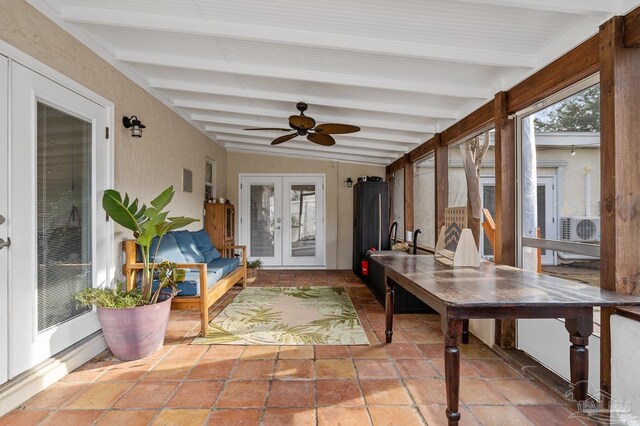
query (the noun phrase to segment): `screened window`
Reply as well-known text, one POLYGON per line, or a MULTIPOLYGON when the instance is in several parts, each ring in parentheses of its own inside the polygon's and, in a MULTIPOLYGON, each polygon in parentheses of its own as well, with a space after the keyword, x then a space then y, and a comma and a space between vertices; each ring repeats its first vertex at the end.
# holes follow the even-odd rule
POLYGON ((416 229, 421 229, 422 233, 419 235, 418 246, 434 249, 436 237, 435 232, 435 162, 434 155, 430 155, 425 158, 415 163, 414 164, 413 198, 414 204, 414 225, 416 229))
POLYGON ((520 223, 522 247, 520 254, 522 267, 596 286, 600 284, 599 261, 600 232, 600 154, 599 85, 595 84, 570 95, 559 95, 555 102, 543 109, 523 114, 519 120, 521 193, 521 216, 520 223))
POLYGON ((467 205, 467 186, 460 148, 464 141, 448 147, 448 185, 449 189, 448 196, 448 207, 458 207, 467 205))
POLYGON ((392 222, 397 222, 397 233, 399 241, 404 241, 405 237, 404 230, 404 168, 394 172, 391 184, 392 194, 391 212, 392 222))
POLYGON ((216 196, 214 187, 215 169, 215 162, 206 159, 205 164, 205 201, 209 201, 216 196))

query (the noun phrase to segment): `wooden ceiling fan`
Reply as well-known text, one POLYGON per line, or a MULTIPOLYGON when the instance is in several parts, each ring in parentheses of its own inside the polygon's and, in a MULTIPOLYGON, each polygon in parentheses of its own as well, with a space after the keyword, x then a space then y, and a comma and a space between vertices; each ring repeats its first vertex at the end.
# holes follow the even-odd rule
POLYGON ((313 118, 303 115, 309 106, 303 102, 298 102, 295 107, 300 111, 300 115, 293 115, 289 117, 289 123, 290 129, 284 128, 247 128, 243 130, 284 131, 288 132, 294 129, 294 133, 276 138, 271 143, 271 145, 277 145, 292 139, 298 136, 306 136, 309 141, 324 146, 330 146, 336 143, 335 139, 330 135, 335 134, 343 134, 354 133, 360 131, 359 127, 351 125, 331 123, 321 124, 316 126, 316 122, 313 118))

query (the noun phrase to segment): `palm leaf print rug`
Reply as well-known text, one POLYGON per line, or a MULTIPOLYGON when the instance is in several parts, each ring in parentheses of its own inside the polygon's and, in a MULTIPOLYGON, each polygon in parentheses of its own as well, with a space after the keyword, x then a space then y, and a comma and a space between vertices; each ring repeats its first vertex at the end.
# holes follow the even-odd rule
POLYGON ((357 315, 354 305, 343 287, 282 287, 260 288, 255 287, 243 289, 230 304, 214 319, 210 322, 207 336, 194 339, 193 344, 271 345, 369 345, 368 339, 357 315))

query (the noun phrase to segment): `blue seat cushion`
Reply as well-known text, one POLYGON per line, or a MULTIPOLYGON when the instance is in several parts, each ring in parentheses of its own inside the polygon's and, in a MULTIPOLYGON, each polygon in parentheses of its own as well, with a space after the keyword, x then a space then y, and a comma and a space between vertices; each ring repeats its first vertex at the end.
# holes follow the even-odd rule
POLYGON ((166 260, 177 263, 188 263, 185 257, 182 253, 173 234, 168 232, 160 241, 159 248, 158 245, 159 238, 155 237, 152 241, 150 248, 150 261, 160 262, 166 260), (154 259, 154 255, 156 252, 157 247, 157 252, 156 259, 154 259))
POLYGON ((218 250, 214 246, 208 234, 205 229, 200 229, 202 230, 190 233, 199 251, 201 252, 205 259, 204 262, 208 264, 213 261, 222 257, 218 250))
MULTIPOLYGON (((219 280, 239 267, 240 263, 240 259, 236 258, 220 258, 207 264, 207 278, 208 288, 212 287, 219 280)), ((179 291, 178 296, 197 296, 200 294, 199 283, 199 270, 195 269, 196 270, 187 270, 185 277, 185 280, 177 284, 177 287, 179 291)), ((159 280, 154 280, 153 283, 152 290, 155 291, 159 284, 159 280)), ((139 278, 138 287, 141 285, 139 278)))
MULTIPOLYGON (((186 270, 185 280, 177 284, 178 292, 177 296, 197 296, 200 294, 199 279, 199 270, 186 270)), ((207 270, 207 280, 208 288, 212 287, 222 276, 220 270, 207 270)), ((159 282, 157 279, 153 281, 152 290, 153 292, 158 288, 159 282)), ((141 285, 140 279, 137 287, 141 285)), ((170 291, 167 289, 163 289, 163 291, 170 291)))
POLYGON ((192 236, 191 232, 184 230, 179 231, 175 231, 170 233, 174 236, 178 246, 180 250, 186 259, 187 263, 205 263, 205 257, 199 250, 192 236))
POLYGON ((208 271, 212 271, 216 270, 221 272, 221 278, 225 276, 236 269, 240 264, 240 258, 219 258, 207 264, 208 271))

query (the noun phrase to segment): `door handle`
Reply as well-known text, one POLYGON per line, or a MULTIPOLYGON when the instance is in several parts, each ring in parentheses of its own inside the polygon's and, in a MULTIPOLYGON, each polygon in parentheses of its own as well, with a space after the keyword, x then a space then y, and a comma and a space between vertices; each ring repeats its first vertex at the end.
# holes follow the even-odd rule
POLYGON ((11 243, 11 239, 9 238, 7 238, 7 241, 4 241, 1 237, 0 239, 0 250, 6 247, 6 248, 10 247, 11 243))
POLYGON ((0 215, 0 225, 4 224, 6 220, 4 216, 0 215))

